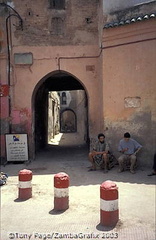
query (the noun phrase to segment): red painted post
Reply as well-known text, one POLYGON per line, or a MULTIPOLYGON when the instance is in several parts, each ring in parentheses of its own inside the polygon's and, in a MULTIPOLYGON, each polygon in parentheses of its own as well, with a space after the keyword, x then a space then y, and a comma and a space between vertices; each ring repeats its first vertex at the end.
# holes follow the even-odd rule
POLYGON ((69 177, 66 173, 62 172, 55 174, 54 179, 54 210, 65 210, 69 208, 69 177))
POLYGON ((32 196, 32 188, 31 184, 32 176, 32 171, 25 169, 21 170, 19 172, 18 178, 19 176, 19 194, 18 198, 21 199, 25 200, 31 198, 32 196))
POLYGON ((118 188, 114 182, 108 180, 108 181, 103 182, 100 187, 100 221, 101 225, 106 226, 115 226, 119 219, 118 201, 118 188))

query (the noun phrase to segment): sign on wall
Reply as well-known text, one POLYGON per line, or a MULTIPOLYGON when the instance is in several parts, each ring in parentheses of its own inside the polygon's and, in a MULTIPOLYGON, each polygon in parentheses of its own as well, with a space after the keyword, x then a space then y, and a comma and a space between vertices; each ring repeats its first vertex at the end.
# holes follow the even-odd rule
POLYGON ((27 134, 7 134, 5 135, 6 139, 6 147, 7 157, 7 161, 27 161, 28 159, 28 149, 27 138, 27 134))

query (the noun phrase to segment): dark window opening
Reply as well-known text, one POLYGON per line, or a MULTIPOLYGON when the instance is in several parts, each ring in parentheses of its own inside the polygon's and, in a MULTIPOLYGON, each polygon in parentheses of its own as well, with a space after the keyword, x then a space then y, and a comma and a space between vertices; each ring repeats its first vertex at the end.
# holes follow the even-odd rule
POLYGON ((59 9, 57 10, 64 9, 65 9, 65 0, 50 0, 50 8, 55 9, 59 9))
POLYGON ((52 18, 51 23, 51 34, 56 35, 63 35, 64 31, 64 27, 63 20, 61 18, 55 17, 56 18, 52 18))
POLYGON ((64 91, 62 94, 62 99, 61 103, 62 105, 66 105, 67 103, 66 93, 64 91))

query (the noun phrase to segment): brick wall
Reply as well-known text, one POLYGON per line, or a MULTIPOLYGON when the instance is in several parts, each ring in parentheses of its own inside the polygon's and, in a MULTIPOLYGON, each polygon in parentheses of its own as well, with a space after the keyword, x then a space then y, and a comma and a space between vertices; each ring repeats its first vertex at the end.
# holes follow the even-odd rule
POLYGON ((23 20, 23 31, 19 30, 17 26, 15 33, 15 37, 18 45, 53 45, 76 45, 83 44, 81 45, 90 44, 97 44, 98 38, 98 25, 97 10, 99 1, 95 0, 83 0, 79 1, 75 0, 65 0, 65 9, 59 10, 54 9, 50 8, 49 0, 34 1, 28 0, 24 1, 20 0, 15 0, 14 2, 15 8, 21 16, 23 20))

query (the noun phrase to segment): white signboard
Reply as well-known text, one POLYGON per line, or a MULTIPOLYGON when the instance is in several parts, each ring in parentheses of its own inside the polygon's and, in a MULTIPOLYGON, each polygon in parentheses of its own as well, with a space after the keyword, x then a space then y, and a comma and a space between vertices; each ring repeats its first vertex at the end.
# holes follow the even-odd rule
POLYGON ((27 134, 6 134, 6 147, 7 157, 7 161, 27 161, 28 159, 28 151, 27 138, 27 134))

